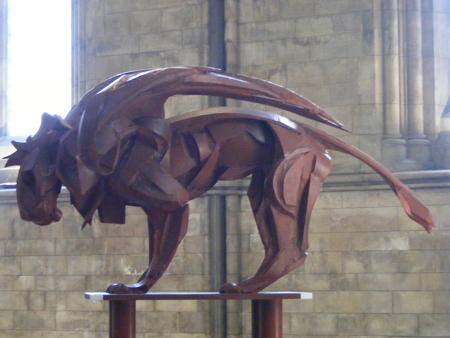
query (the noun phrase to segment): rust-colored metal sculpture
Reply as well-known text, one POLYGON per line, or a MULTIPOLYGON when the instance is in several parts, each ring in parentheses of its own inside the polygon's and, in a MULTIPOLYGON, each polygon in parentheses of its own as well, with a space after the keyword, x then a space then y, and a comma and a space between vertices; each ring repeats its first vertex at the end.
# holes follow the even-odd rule
POLYGON ((266 255, 254 276, 238 284, 225 284, 221 292, 257 292, 304 263, 308 246, 308 226, 312 209, 331 167, 331 160, 326 149, 334 149, 354 156, 370 166, 384 178, 399 198, 408 216, 430 231, 434 224, 428 209, 415 198, 414 194, 383 166, 356 148, 320 130, 275 114, 240 108, 214 108, 165 119, 163 106, 168 97, 178 94, 218 95, 266 104, 342 129, 341 124, 314 104, 291 91, 266 81, 204 67, 177 67, 120 74, 105 81, 86 94, 64 119, 44 114, 39 132, 24 143, 13 142, 18 151, 9 156, 8 165, 21 165, 16 188, 21 218, 45 225, 60 219, 61 213, 55 205, 62 183, 69 190, 72 203, 84 218, 84 225, 91 222, 94 212, 98 210, 100 222, 124 223, 126 205, 140 206, 147 213, 150 251, 148 268, 135 285, 113 284, 107 290, 112 293, 142 293, 148 291, 166 270, 186 232, 188 220, 188 201, 202 195, 219 180, 233 180, 252 175, 248 194, 266 255))

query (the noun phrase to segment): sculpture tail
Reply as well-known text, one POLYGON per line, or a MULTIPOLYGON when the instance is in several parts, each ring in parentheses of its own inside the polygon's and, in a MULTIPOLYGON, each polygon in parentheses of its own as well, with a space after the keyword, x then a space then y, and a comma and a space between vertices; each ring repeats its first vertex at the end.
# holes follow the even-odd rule
POLYGON ((410 218, 424 227, 427 232, 430 232, 435 225, 431 214, 425 205, 416 198, 415 194, 392 173, 382 165, 371 157, 353 146, 341 140, 322 131, 307 125, 301 124, 304 129, 312 135, 320 140, 324 144, 326 148, 349 154, 357 158, 375 170, 389 184, 391 188, 398 197, 405 212, 410 218))

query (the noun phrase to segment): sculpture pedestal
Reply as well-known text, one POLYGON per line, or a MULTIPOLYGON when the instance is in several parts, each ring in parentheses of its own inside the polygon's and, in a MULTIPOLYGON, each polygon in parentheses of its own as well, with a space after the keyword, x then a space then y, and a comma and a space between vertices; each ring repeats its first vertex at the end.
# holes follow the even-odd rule
POLYGON ((141 300, 174 300, 178 301, 185 300, 252 300, 252 336, 255 338, 280 338, 283 336, 282 325, 282 301, 285 299, 312 299, 312 293, 294 292, 264 292, 252 294, 227 294, 215 292, 183 293, 179 292, 165 293, 152 293, 132 295, 127 295, 113 294, 98 292, 86 292, 85 297, 92 301, 99 301, 104 300, 109 301, 110 308, 109 313, 110 322, 109 323, 110 332, 109 336, 113 338, 134 338, 136 335, 136 301, 141 300))

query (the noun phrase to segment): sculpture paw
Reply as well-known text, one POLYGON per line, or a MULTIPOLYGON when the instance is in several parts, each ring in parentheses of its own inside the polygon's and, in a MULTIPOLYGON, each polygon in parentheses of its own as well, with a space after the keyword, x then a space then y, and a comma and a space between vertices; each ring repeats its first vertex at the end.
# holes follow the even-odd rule
POLYGON ((106 292, 113 294, 142 294, 147 292, 149 288, 147 287, 145 283, 139 282, 131 285, 126 285, 122 283, 115 283, 111 285, 107 288, 106 292))
POLYGON ((244 292, 240 286, 238 284, 234 283, 225 283, 220 289, 220 293, 240 293, 244 292))

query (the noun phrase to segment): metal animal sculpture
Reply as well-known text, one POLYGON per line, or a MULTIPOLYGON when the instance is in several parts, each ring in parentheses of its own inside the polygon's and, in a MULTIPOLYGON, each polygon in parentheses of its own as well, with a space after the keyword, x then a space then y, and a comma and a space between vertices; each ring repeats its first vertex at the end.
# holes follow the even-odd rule
POLYGON ((149 266, 137 283, 132 285, 114 284, 107 289, 112 293, 142 293, 148 291, 166 270, 187 230, 188 216, 188 201, 202 195, 219 180, 233 180, 252 175, 248 194, 265 251, 265 257, 254 276, 238 284, 225 284, 221 292, 257 292, 304 263, 308 246, 308 227, 312 209, 331 167, 331 160, 326 149, 337 150, 354 156, 370 166, 384 178, 399 198, 406 213, 429 232, 434 225, 430 213, 398 179, 380 164, 354 147, 320 130, 275 114, 240 108, 214 108, 165 119, 163 106, 168 97, 177 94, 196 94, 219 95, 271 105, 341 129, 342 125, 314 104, 289 90, 265 81, 203 67, 178 67, 120 74, 102 83, 85 95, 64 119, 44 114, 39 132, 24 143, 13 143, 18 150, 10 156, 7 165, 20 165, 17 186, 18 205, 22 218, 43 225, 59 220, 62 214, 55 205, 62 183, 69 190, 72 203, 85 219, 84 225, 91 222, 94 212, 98 210, 100 222, 124 223, 126 205, 140 206, 148 215, 149 251, 149 266))

